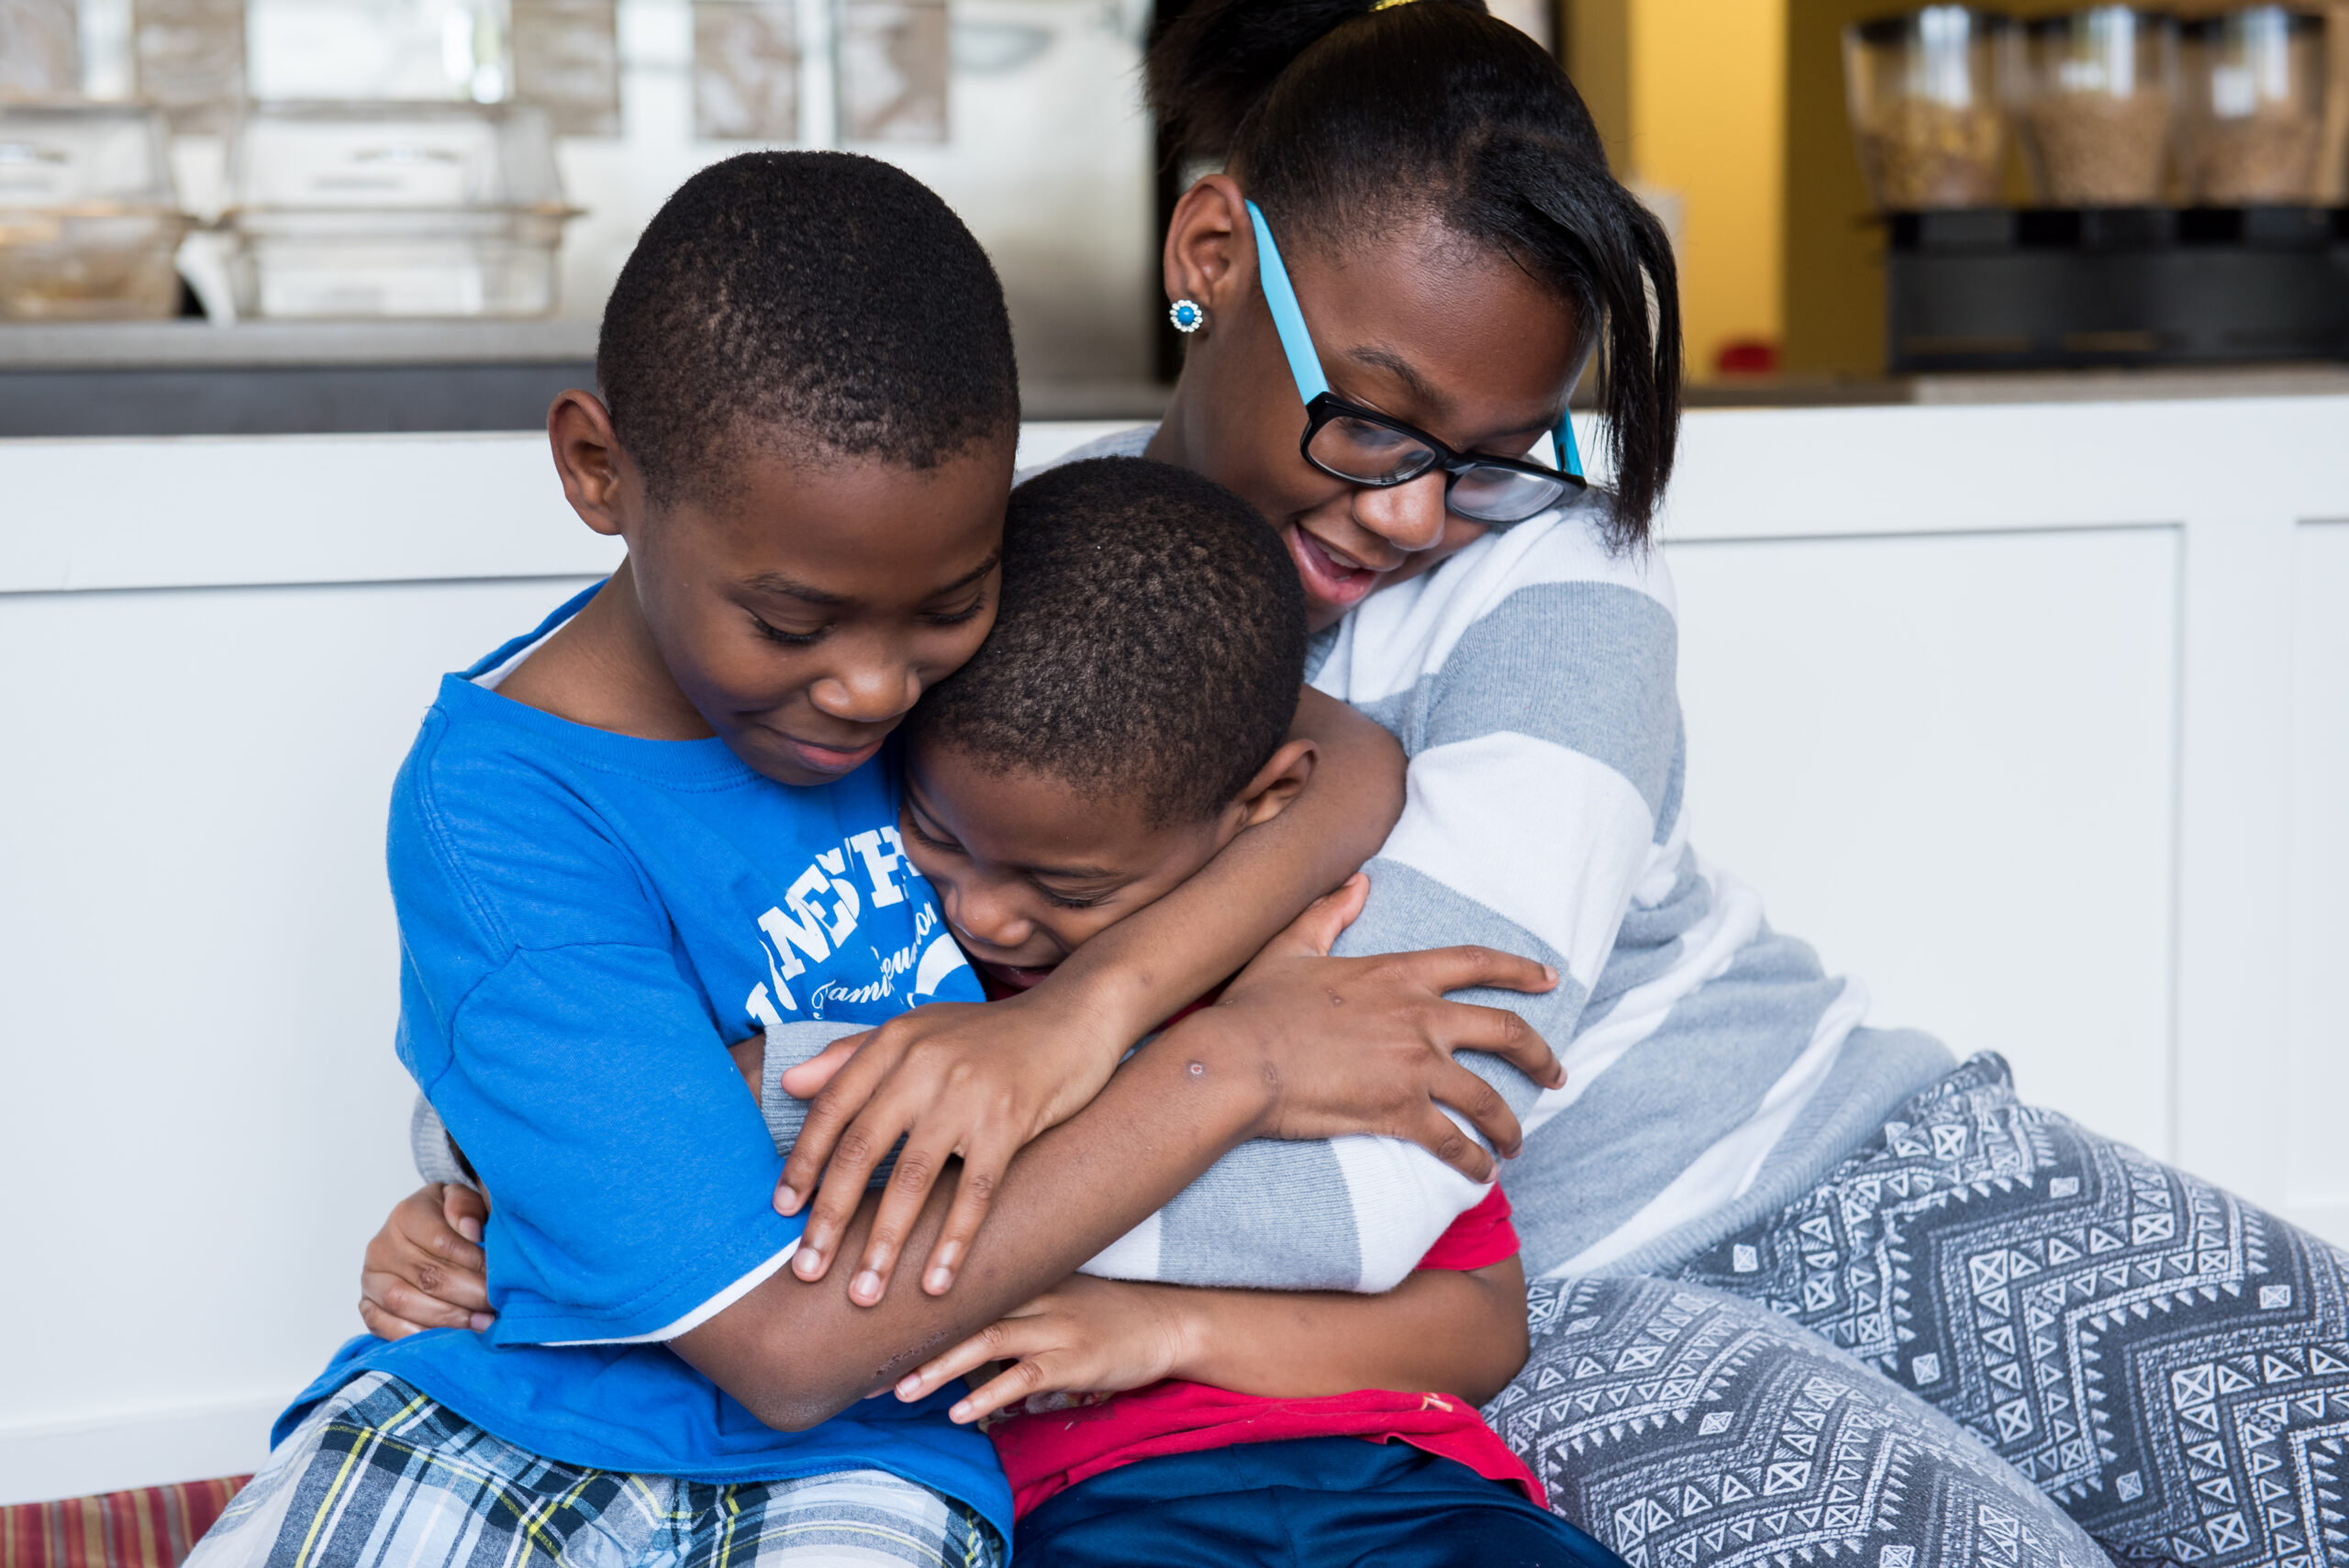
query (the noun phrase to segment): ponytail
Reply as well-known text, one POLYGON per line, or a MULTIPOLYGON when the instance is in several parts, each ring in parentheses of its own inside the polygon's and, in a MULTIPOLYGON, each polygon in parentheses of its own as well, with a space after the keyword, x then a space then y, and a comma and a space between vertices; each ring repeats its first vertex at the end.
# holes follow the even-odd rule
POLYGON ((1603 348, 1601 405, 1616 492, 1608 528, 1618 548, 1642 543, 1673 468, 1680 406, 1681 334, 1675 262, 1662 225, 1612 175, 1587 109, 1558 64, 1520 30, 1487 15, 1481 0, 1197 0, 1153 41, 1146 65, 1150 102, 1179 160, 1227 166, 1285 236, 1341 246, 1391 228, 1397 219, 1431 212, 1455 233, 1502 254, 1542 281, 1573 306, 1586 350, 1603 348))

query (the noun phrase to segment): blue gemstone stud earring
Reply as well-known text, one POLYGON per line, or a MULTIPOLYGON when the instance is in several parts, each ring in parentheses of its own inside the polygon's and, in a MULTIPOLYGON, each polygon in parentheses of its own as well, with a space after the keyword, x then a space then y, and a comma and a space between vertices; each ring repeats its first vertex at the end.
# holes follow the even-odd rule
POLYGON ((1169 309, 1169 320, 1177 330, 1187 335, 1197 331, 1205 325, 1207 317, 1205 308, 1187 297, 1174 301, 1169 309))

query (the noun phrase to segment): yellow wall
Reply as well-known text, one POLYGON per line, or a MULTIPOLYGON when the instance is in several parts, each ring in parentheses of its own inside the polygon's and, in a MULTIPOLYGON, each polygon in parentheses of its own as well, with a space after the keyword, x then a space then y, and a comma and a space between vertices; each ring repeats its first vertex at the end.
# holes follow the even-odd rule
POLYGON ((1680 257, 1688 368, 1699 379, 1709 378, 1718 348, 1735 338, 1781 338, 1787 0, 1630 0, 1630 172, 1644 183, 1677 193, 1684 202, 1680 257))

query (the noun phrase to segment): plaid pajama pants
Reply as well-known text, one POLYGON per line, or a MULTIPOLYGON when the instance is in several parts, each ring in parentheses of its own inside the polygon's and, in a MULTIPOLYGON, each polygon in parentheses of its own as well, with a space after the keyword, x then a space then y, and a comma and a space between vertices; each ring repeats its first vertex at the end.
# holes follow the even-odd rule
POLYGON ((493 1568, 523 1562, 565 1568, 1001 1568, 1007 1555, 993 1529, 963 1505, 885 1472, 863 1470, 765 1483, 707 1484, 594 1470, 549 1461, 501 1440, 396 1379, 373 1372, 355 1378, 306 1418, 186 1559, 186 1568, 493 1568))

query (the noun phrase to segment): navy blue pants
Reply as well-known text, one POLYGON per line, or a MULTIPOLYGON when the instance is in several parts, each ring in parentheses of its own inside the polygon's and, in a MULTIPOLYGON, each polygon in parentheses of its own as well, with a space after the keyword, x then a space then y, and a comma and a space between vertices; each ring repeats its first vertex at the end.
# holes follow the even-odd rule
POLYGON ((1336 1437, 1259 1443, 1146 1460, 1091 1478, 1047 1500, 1019 1521, 1013 1550, 1019 1568, 1170 1568, 1182 1563, 1227 1568, 1625 1568, 1620 1560, 1575 1527, 1532 1505, 1519 1489, 1482 1477, 1464 1465, 1397 1443, 1336 1437))

